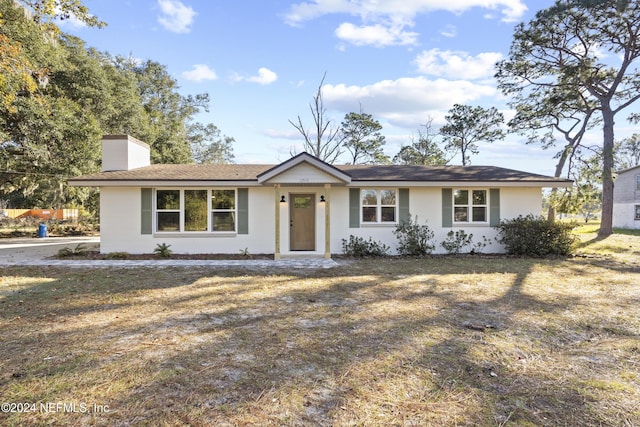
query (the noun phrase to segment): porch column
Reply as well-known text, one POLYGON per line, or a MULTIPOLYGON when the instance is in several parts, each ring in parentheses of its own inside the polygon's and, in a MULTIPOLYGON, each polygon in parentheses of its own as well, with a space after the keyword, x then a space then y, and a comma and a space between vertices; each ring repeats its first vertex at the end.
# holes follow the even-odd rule
POLYGON ((280 189, 280 184, 275 184, 274 188, 275 198, 274 200, 275 204, 275 238, 274 259, 279 261, 280 257, 280 205, 281 194, 280 189))
POLYGON ((331 259, 331 249, 330 240, 331 236, 330 227, 330 202, 331 184, 324 184, 325 192, 325 241, 324 258, 331 259))

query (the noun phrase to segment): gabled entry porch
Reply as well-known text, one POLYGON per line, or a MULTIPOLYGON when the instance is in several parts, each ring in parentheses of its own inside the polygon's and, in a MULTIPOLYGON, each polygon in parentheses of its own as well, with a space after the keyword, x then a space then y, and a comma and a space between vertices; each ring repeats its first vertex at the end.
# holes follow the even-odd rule
POLYGON ((263 185, 273 185, 275 206, 275 241, 274 256, 277 260, 284 254, 298 254, 321 255, 327 258, 331 258, 331 190, 333 186, 343 186, 351 183, 351 177, 338 169, 306 153, 302 153, 259 175, 258 182, 263 185))

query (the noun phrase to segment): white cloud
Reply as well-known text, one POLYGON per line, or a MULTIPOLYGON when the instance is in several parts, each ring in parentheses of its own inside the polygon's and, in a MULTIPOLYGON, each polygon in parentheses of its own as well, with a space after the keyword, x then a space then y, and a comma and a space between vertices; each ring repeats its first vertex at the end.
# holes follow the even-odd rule
POLYGON ((335 31, 336 36, 340 39, 358 46, 367 45, 373 45, 379 47, 391 45, 413 45, 417 44, 418 33, 404 31, 402 26, 398 25, 392 26, 385 26, 381 24, 357 26, 350 23, 342 23, 335 31))
POLYGON ((183 78, 190 81, 194 81, 198 82, 206 80, 216 80, 218 77, 215 71, 211 69, 206 65, 202 64, 194 64, 192 71, 186 71, 181 74, 183 78))
POLYGON ((266 136, 276 139, 280 139, 299 140, 301 137, 300 133, 294 129, 283 130, 275 129, 266 129, 261 132, 266 136))
POLYGON ((441 35, 445 37, 452 38, 457 36, 457 27, 453 25, 446 25, 440 32, 441 35))
POLYGON ((502 59, 503 55, 497 52, 487 52, 472 56, 465 52, 459 51, 444 51, 437 49, 432 49, 427 51, 424 51, 417 56, 415 62, 420 73, 422 74, 455 79, 469 79, 473 80, 493 77, 495 71, 495 63, 502 59))
POLYGON ((262 67, 258 70, 258 74, 254 76, 244 76, 237 73, 233 73, 231 77, 232 81, 238 82, 245 81, 262 85, 268 85, 277 81, 278 77, 276 73, 269 69, 264 67, 262 67))
POLYGON ((344 111, 356 111, 361 104, 366 112, 385 119, 391 123, 403 127, 414 128, 424 122, 427 116, 436 117, 442 116, 444 111, 448 111, 455 103, 468 104, 481 98, 495 96, 497 91, 494 86, 482 84, 476 84, 470 81, 437 79, 431 80, 424 77, 408 77, 395 80, 386 80, 365 86, 347 86, 343 84, 333 85, 327 84, 322 87, 323 98, 328 108, 344 111))
POLYGON ((190 6, 186 6, 180 0, 158 0, 158 5, 161 11, 161 14, 158 18, 158 22, 167 30, 178 33, 186 33, 190 32, 194 17, 198 14, 190 6))
POLYGON ((289 25, 296 26, 324 15, 337 14, 346 14, 354 16, 359 16, 365 21, 375 22, 381 18, 400 18, 411 21, 416 15, 440 10, 459 14, 476 7, 500 13, 504 22, 514 22, 519 20, 528 9, 523 0, 426 0, 387 0, 383 1, 361 0, 308 0, 310 1, 295 4, 291 6, 285 16, 285 20, 289 25))
POLYGON ((278 77, 276 73, 262 66, 258 71, 258 75, 247 78, 247 81, 255 83, 262 85, 267 85, 272 83, 276 81, 278 77))

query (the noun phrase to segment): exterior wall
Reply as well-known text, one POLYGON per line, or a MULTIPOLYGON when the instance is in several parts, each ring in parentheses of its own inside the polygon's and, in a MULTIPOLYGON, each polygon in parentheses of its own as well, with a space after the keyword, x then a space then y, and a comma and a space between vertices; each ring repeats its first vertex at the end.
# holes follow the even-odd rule
MULTIPOLYGON (((151 253, 159 243, 169 244, 173 253, 222 253, 237 254, 246 248, 251 253, 274 253, 276 239, 274 226, 277 208, 280 214, 280 254, 284 256, 306 254, 323 256, 325 248, 325 215, 327 204, 320 201, 323 194, 330 204, 330 251, 334 254, 342 254, 342 239, 347 239, 352 235, 381 242, 391 247, 391 254, 396 252, 397 240, 393 233, 396 225, 361 225, 357 228, 349 228, 349 187, 333 186, 328 190, 323 186, 282 187, 277 189, 271 186, 249 188, 249 234, 234 234, 215 235, 211 233, 179 234, 163 233, 141 234, 141 188, 121 187, 102 187, 100 193, 101 215, 101 252, 105 253, 121 251, 131 253, 151 253), (316 215, 315 251, 290 251, 289 202, 294 193, 310 193, 315 195, 316 215), (279 195, 284 195, 286 203, 279 203, 279 195)), ((409 190, 409 213, 421 223, 426 223, 435 233, 435 253, 445 253, 440 243, 446 238, 447 232, 461 230, 474 235, 476 242, 481 241, 483 236, 492 241, 491 245, 484 248, 483 252, 502 252, 503 248, 495 242, 496 230, 490 226, 470 224, 448 228, 442 228, 442 188, 414 187, 409 190)), ((529 214, 539 215, 541 211, 541 188, 500 188, 500 218, 507 219, 529 214)))
POLYGON ((627 203, 636 202, 640 203, 640 191, 636 189, 636 176, 640 175, 640 167, 638 167, 619 173, 615 181, 614 192, 614 203, 627 203))
POLYGON ((246 248, 251 253, 273 253, 275 238, 273 227, 275 216, 273 206, 274 188, 249 188, 249 234, 229 234, 219 235, 203 233, 187 234, 154 233, 147 235, 141 234, 141 189, 134 187, 102 187, 100 191, 101 221, 101 252, 105 253, 122 251, 133 254, 144 253, 152 253, 158 244, 165 243, 171 245, 171 250, 175 253, 224 253, 237 254, 246 248))
MULTIPOLYGON (((428 225, 430 229, 434 231, 435 253, 447 253, 440 243, 447 238, 447 232, 452 231, 464 230, 467 234, 474 234, 474 242, 482 242, 484 237, 491 240, 491 244, 482 250, 488 253, 499 253, 504 251, 503 246, 494 241, 498 234, 496 229, 488 225, 466 224, 464 226, 442 227, 442 189, 430 187, 412 187, 409 192, 409 212, 413 219, 417 219, 418 223, 428 225)), ((396 225, 362 225, 358 228, 349 228, 348 208, 349 204, 348 188, 332 188, 331 227, 332 236, 331 243, 331 253, 342 253, 342 239, 348 239, 350 235, 367 239, 371 237, 374 241, 379 241, 390 247, 393 254, 397 253, 397 239, 393 233, 396 225)), ((500 219, 510 219, 529 214, 540 215, 542 210, 542 197, 540 188, 520 187, 516 188, 500 188, 500 219)))
POLYGON ((640 229, 640 220, 635 220, 635 206, 640 205, 640 201, 634 203, 614 203, 613 227, 617 228, 634 229, 640 229))
POLYGON ((619 228, 640 229, 640 220, 635 220, 635 206, 640 204, 640 191, 636 187, 636 177, 640 175, 640 166, 618 174, 615 182, 614 191, 613 220, 613 227, 619 228))

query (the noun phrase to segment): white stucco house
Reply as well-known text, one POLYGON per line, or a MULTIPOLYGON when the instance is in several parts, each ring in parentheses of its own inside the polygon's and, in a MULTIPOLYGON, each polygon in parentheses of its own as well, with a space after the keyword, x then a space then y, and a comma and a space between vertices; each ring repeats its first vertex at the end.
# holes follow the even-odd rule
MULTIPOLYGON (((304 152, 277 165, 241 164, 210 165, 200 164, 150 164, 149 146, 130 136, 104 136, 102 172, 70 179, 69 185, 100 187, 101 252, 151 253, 159 243, 170 244, 173 253, 237 253, 245 249, 252 253, 273 253, 274 258, 302 254, 329 257, 342 251, 342 241, 351 235, 382 242, 395 249, 397 240, 393 233, 398 222, 416 216, 420 224, 426 223, 435 233, 436 242, 442 242, 450 230, 460 230, 493 239, 497 234, 494 228, 501 220, 529 214, 541 214, 541 188, 570 186, 573 181, 490 166, 336 165, 328 164, 304 152)), ((486 252, 500 252, 504 249, 496 242, 486 252)), ((437 244, 436 252, 444 250, 437 244)))
POLYGON ((617 172, 617 176, 615 181, 613 203, 613 227, 617 228, 640 229, 640 165, 632 168, 617 172))

